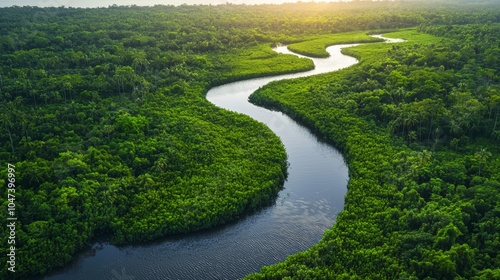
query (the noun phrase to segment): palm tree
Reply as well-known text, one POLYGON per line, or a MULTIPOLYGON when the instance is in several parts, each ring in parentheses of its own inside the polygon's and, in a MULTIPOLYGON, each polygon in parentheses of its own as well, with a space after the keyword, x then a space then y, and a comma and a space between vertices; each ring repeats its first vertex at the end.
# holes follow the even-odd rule
POLYGON ((154 181, 152 176, 151 175, 146 173, 139 176, 137 178, 139 185, 147 190, 148 190, 154 185, 155 181, 154 181))
POLYGON ((409 145, 412 141, 413 143, 417 138, 417 133, 413 130, 409 132, 408 135, 409 145))
POLYGON ((109 204, 113 204, 115 202, 116 196, 116 189, 109 186, 101 186, 100 189, 101 189, 100 194, 102 195, 102 199, 109 204))
POLYGON ((110 136, 111 132, 115 131, 114 130, 114 126, 112 125, 104 125, 104 132, 106 132, 108 140, 108 143, 110 143, 110 136))
POLYGON ((137 73, 142 73, 142 72, 147 70, 147 68, 149 65, 150 64, 147 58, 145 53, 143 54, 137 54, 137 57, 133 59, 132 66, 137 73))
POLYGON ((457 119, 458 119, 459 126, 464 128, 464 130, 468 130, 470 128, 472 120, 471 119, 471 114, 467 112, 463 112, 457 119))
POLYGON ((405 116, 404 123, 405 127, 406 125, 408 129, 409 130, 415 126, 418 122, 418 115, 413 112, 408 112, 405 116))
POLYGON ((450 132, 454 135, 458 135, 463 131, 460 125, 457 121, 453 120, 451 120, 450 123, 450 132))
POLYGON ((163 157, 160 157, 154 164, 154 170, 159 173, 161 173, 167 170, 169 164, 167 159, 163 157))
POLYGON ((482 148, 476 152, 474 156, 478 162, 478 175, 481 176, 481 168, 485 165, 488 158, 492 156, 491 152, 487 151, 487 149, 483 148, 482 148))
POLYGON ((135 71, 132 67, 128 66, 121 66, 116 69, 115 72, 114 78, 117 83, 118 88, 118 94, 125 92, 126 88, 126 86, 132 85, 135 81, 136 79, 136 75, 135 71))
POLYGON ((424 167, 429 162, 432 157, 432 152, 431 152, 427 150, 422 150, 424 151, 420 152, 417 154, 419 158, 419 164, 418 162, 419 167, 424 167))
POLYGON ((415 159, 412 164, 411 167, 412 175, 414 175, 419 171, 423 169, 427 166, 430 161, 432 157, 432 152, 431 152, 427 150, 423 150, 422 152, 418 152, 415 157, 415 159))

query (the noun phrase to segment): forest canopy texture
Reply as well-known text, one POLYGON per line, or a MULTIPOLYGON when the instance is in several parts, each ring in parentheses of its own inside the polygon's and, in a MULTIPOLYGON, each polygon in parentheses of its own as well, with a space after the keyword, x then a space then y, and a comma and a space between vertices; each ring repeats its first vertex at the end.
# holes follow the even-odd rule
MULTIPOLYGON (((263 125, 243 116, 216 108, 203 97, 209 87, 240 79, 312 69, 311 61, 272 52, 273 43, 292 43, 289 49, 324 57, 324 47, 340 41, 357 42, 366 40, 365 33, 411 28, 387 35, 407 39, 406 43, 394 45, 375 42, 343 51, 360 59, 360 64, 337 73, 274 83, 258 91, 251 99, 254 103, 282 110, 318 133, 343 152, 349 165, 350 179, 345 209, 319 244, 274 266, 266 267, 249 279, 318 278, 500 279, 500 242, 499 169, 500 112, 499 57, 500 9, 485 2, 469 4, 410 2, 353 3, 264 5, 114 7, 95 9, 16 7, 0 9, 0 180, 7 198, 7 163, 16 168, 17 262, 15 278, 42 274, 68 263, 76 252, 98 238, 118 244, 147 241, 168 235, 210 228, 231 221, 273 202, 286 177, 286 151, 277 137, 263 125)), ((6 247, 2 246, 0 278, 7 278, 6 247)), ((7 228, 1 228, 2 244, 7 244, 7 228)), ((8 212, 1 210, 0 216, 5 222, 8 212)), ((7 209, 8 201, 3 199, 2 208, 7 209)))

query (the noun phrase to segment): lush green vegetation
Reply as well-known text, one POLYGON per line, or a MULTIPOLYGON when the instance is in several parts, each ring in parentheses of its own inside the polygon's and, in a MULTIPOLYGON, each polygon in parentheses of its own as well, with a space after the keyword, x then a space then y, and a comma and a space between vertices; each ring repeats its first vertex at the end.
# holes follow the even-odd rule
POLYGON ((258 46, 243 50, 235 54, 226 55, 225 58, 220 57, 218 62, 225 66, 223 81, 229 81, 272 75, 297 72, 314 69, 314 65, 311 60, 304 58, 299 59, 294 55, 287 55, 279 54, 271 49, 270 45, 258 45, 258 46))
MULTIPOLYGON (((67 263, 75 252, 96 238, 106 238, 115 243, 140 242, 171 234, 198 230, 225 223, 274 201, 286 175, 286 154, 278 138, 262 125, 243 116, 217 109, 205 100, 204 93, 212 86, 238 79, 311 69, 311 62, 271 52, 270 45, 315 39, 316 48, 346 40, 346 35, 322 37, 318 35, 361 30, 390 29, 422 25, 422 31, 439 36, 449 32, 447 42, 433 37, 395 47, 381 44, 377 56, 369 46, 349 51, 365 60, 358 67, 332 76, 326 75, 310 80, 297 80, 289 87, 290 96, 277 97, 272 103, 315 128, 344 151, 349 161, 352 179, 344 213, 338 223, 314 249, 288 261, 291 275, 300 275, 299 267, 308 266, 306 273, 368 275, 387 267, 382 273, 401 273, 400 266, 409 274, 435 276, 445 264, 467 263, 468 257, 479 260, 462 271, 446 270, 457 275, 498 274, 497 204, 494 200, 498 171, 498 150, 491 142, 497 137, 498 95, 497 41, 494 35, 496 25, 458 26, 436 25, 498 22, 498 13, 487 5, 457 6, 415 3, 357 3, 244 6, 116 7, 97 9, 15 7, 0 9, 0 166, 16 165, 17 256, 16 277, 40 274, 67 263), (416 122, 407 119, 420 109, 416 122), (435 105, 438 111, 429 111, 427 105, 435 105), (298 266, 293 259, 306 261, 298 266), (483 32, 472 33, 478 26, 483 32), (452 120, 457 122, 451 132, 452 120)), ((2 246, 0 278, 6 278, 6 246, 2 246)), ((1 168, 0 178, 7 186, 7 168, 1 168)), ((358 33, 350 39, 355 41, 366 40, 366 35, 358 33)), ((7 244, 5 226, 0 232, 2 244, 7 244)), ((285 275, 271 267, 266 274, 285 275)), ((0 216, 5 222, 7 213, 1 212, 0 216)))
POLYGON ((306 38, 305 41, 295 43, 288 45, 288 49, 296 53, 312 57, 327 57, 330 55, 326 50, 327 47, 332 45, 350 43, 360 43, 379 42, 384 40, 370 36, 366 33, 354 32, 344 33, 334 34, 326 36, 316 36, 312 38, 306 38))
POLYGON ((248 279, 413 279, 500 279, 500 156, 498 116, 500 112, 500 95, 498 54, 500 23, 467 25, 423 25, 417 30, 409 30, 387 34, 388 37, 408 39, 407 43, 389 44, 367 44, 343 51, 361 59, 359 64, 343 71, 290 81, 273 82, 250 97, 252 102, 281 110, 310 127, 341 150, 348 161, 350 179, 345 207, 331 230, 327 231, 322 240, 308 251, 291 256, 285 262, 264 268, 258 274, 250 275, 248 279))

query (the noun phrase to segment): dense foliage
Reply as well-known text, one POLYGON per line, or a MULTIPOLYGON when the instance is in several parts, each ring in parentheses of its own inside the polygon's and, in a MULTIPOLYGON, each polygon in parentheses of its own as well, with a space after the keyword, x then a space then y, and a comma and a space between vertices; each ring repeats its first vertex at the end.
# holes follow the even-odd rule
POLYGON ((498 116, 500 112, 500 74, 498 66, 498 33, 500 24, 476 25, 423 25, 419 30, 437 37, 411 30, 388 34, 389 37, 406 38, 407 43, 389 44, 368 44, 343 51, 361 59, 358 65, 339 72, 289 81, 274 82, 251 96, 252 102, 281 110, 310 127, 342 150, 348 163, 350 178, 345 206, 332 229, 327 231, 323 239, 309 250, 289 257, 285 262, 264 269, 258 274, 250 275, 248 279, 282 279, 287 277, 308 279, 500 279, 500 156, 498 116))
POLYGON ((329 54, 326 50, 327 47, 334 44, 342 44, 355 42, 360 43, 379 42, 384 40, 376 38, 365 33, 355 32, 348 33, 339 33, 326 36, 324 35, 319 36, 315 36, 311 38, 305 38, 305 40, 300 42, 291 44, 286 47, 293 52, 311 57, 320 57, 324 58, 329 56, 329 54))
MULTIPOLYGON (((200 6, 112 7, 105 9, 14 7, 0 9, 0 166, 16 165, 17 256, 16 277, 40 274, 67 263, 77 251, 96 238, 106 238, 116 243, 145 241, 169 234, 203 229, 227 222, 272 202, 286 175, 286 154, 278 138, 265 127, 243 116, 219 110, 205 100, 203 95, 209 87, 237 79, 310 69, 310 61, 273 53, 269 46, 275 43, 317 39, 316 43, 327 44, 317 35, 357 30, 402 28, 420 24, 497 22, 500 16, 485 5, 468 7, 415 3, 367 3, 305 4, 246 6, 242 5, 200 6)), ((452 244, 455 251, 469 248, 484 264, 473 269, 494 267, 496 254, 482 251, 464 239, 472 231, 480 243, 494 251, 497 240, 489 235, 497 225, 489 218, 495 206, 488 186, 494 185, 498 161, 490 162, 497 154, 487 129, 495 135, 498 110, 494 92, 498 69, 484 66, 486 73, 492 73, 479 98, 472 89, 476 84, 467 82, 462 86, 455 85, 458 74, 472 81, 487 56, 495 66, 496 50, 481 44, 471 45, 472 49, 456 50, 463 42, 458 28, 454 38, 461 44, 445 44, 440 48, 450 48, 452 57, 441 58, 444 72, 450 74, 449 86, 430 93, 429 100, 451 88, 457 88, 457 99, 443 99, 443 113, 420 116, 418 124, 395 120, 394 116, 402 116, 414 97, 427 94, 427 88, 417 89, 419 75, 415 74, 414 89, 405 83, 405 76, 418 66, 427 74, 439 66, 426 61, 449 53, 418 45, 391 50, 391 58, 401 75, 394 78, 401 97, 387 102, 384 90, 392 94, 392 88, 385 81, 386 65, 364 63, 366 72, 354 72, 345 83, 328 81, 326 90, 322 81, 304 82, 310 97, 302 97, 316 108, 326 108, 321 116, 304 118, 318 123, 319 130, 341 105, 347 107, 337 111, 346 130, 321 131, 339 145, 349 158, 352 180, 349 187, 355 190, 358 183, 366 187, 366 197, 350 190, 340 224, 327 234, 339 239, 338 230, 349 236, 358 225, 349 226, 351 220, 372 227, 366 220, 386 217, 378 206, 391 207, 394 218, 414 207, 414 225, 420 231, 421 210, 441 209, 442 203, 466 209, 472 214, 467 233, 458 222, 452 221, 462 234, 452 244), (438 164, 438 151, 417 170, 411 163, 421 154, 393 146, 388 133, 376 127, 390 124, 394 135, 414 144, 417 151, 426 138, 448 148, 436 136, 461 109, 455 105, 470 109, 471 121, 457 124, 454 149, 440 151, 443 157, 454 159, 438 170, 453 179, 441 178, 429 186, 424 179, 435 175, 431 167, 438 164), (374 163, 369 156, 365 165, 354 157, 356 143, 364 137, 368 144, 378 139, 373 151, 385 164, 374 163), (435 185, 445 192, 447 184, 457 184, 464 195, 430 203, 435 185), (396 207, 394 198, 404 187, 419 204, 396 207), (381 183, 388 176, 396 183, 382 193, 364 172, 385 175, 376 179, 381 183), (484 160, 475 156, 477 141, 484 141, 484 160), (358 199, 369 204, 364 214, 354 210, 358 199), (399 157, 405 164, 395 164, 390 149, 401 152, 399 157), (463 171, 465 177, 454 183, 454 170, 463 171), (393 165, 406 167, 399 173, 393 173, 393 165), (340 105, 334 105, 330 94, 336 94, 340 105), (355 142, 343 141, 339 134, 351 137, 355 142), (481 208, 474 203, 477 198, 483 199, 481 208), (344 93, 352 99, 341 103, 344 93), (349 134, 349 129, 358 129, 359 134, 349 134), (489 117, 485 117, 486 108, 491 109, 489 117), (407 61, 405 51, 413 53, 407 61), (378 203, 370 201, 375 193, 378 203)), ((440 255, 424 246, 421 251, 405 255, 408 263, 419 269, 440 255), (412 264, 413 258, 424 263, 412 264)), ((355 270, 358 253, 346 245, 339 255, 346 258, 337 264, 355 270)), ((425 229, 406 238, 430 247, 434 232, 425 229)), ((367 249, 373 242, 391 250, 392 243, 382 244, 380 240, 365 233, 367 249)), ((0 277, 6 278, 6 248, 2 246, 0 277)), ((444 31, 433 24, 421 28, 438 35, 444 31)), ((444 238, 449 231, 436 224, 437 235, 444 238)), ((7 186, 7 168, 1 168, 0 178, 7 186)), ((321 242, 321 256, 331 256, 327 247, 321 242)), ((7 244, 4 226, 0 232, 2 244, 7 244)), ((403 242, 396 233, 389 241, 403 242)), ((481 36, 493 32, 485 27, 481 36)), ((7 213, 2 211, 0 216, 5 222, 7 213)), ((366 40, 364 36, 348 40, 366 40)), ((2 200, 4 210, 8 201, 2 200)))

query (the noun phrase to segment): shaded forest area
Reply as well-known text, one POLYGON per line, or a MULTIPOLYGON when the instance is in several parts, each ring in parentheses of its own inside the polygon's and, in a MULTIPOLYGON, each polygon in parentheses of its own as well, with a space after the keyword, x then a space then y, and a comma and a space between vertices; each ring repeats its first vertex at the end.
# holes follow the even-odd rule
MULTIPOLYGON (((291 43, 322 38, 322 35, 357 30, 383 30, 419 26, 421 31, 447 37, 455 43, 437 42, 443 50, 418 43, 391 49, 392 70, 382 61, 365 62, 341 83, 329 81, 325 90, 323 81, 305 82, 309 93, 322 92, 316 96, 300 96, 312 104, 330 104, 317 116, 308 118, 318 130, 338 114, 350 112, 341 124, 359 130, 358 134, 331 128, 331 140, 347 154, 352 179, 344 213, 326 237, 337 241, 319 243, 320 253, 303 253, 308 273, 365 275, 373 271, 359 254, 381 256, 375 268, 388 267, 381 275, 405 271, 410 275, 432 275, 434 256, 450 266, 449 272, 464 276, 498 266, 497 253, 481 250, 480 246, 498 251, 498 221, 498 207, 490 190, 497 186, 498 152, 493 144, 498 109, 484 100, 495 97, 499 69, 483 66, 483 53, 495 40, 489 24, 500 21, 498 10, 488 5, 442 5, 419 3, 382 3, 297 4, 250 6, 239 5, 199 6, 112 7, 104 9, 13 7, 0 9, 0 166, 16 165, 16 207, 18 215, 16 278, 39 275, 70 262, 75 253, 97 238, 110 240, 116 244, 147 241, 170 234, 199 230, 236 220, 240 216, 273 202, 286 177, 286 153, 278 138, 266 127, 244 116, 220 110, 205 100, 204 93, 212 86, 239 79, 311 69, 310 61, 274 53, 269 46, 276 43, 291 43), (352 158, 356 144, 339 137, 351 138, 381 136, 384 140, 375 145, 387 164, 370 162, 364 165, 352 158), (456 130, 434 150, 425 140, 436 143, 437 128, 446 129, 445 116, 451 119, 462 110, 460 106, 471 110, 468 124, 461 119, 456 130), (425 104, 408 105, 425 97, 442 110, 433 115, 417 116, 415 122, 406 120, 407 110, 416 110, 425 104), (482 261, 461 272, 453 271, 454 258, 451 249, 482 261), (405 257, 398 267, 392 266, 395 254, 393 243, 422 245, 420 252, 413 246, 402 251, 405 257), (432 60, 438 55, 452 55, 468 41, 469 58, 460 56, 450 67, 451 59, 432 60), (441 223, 435 209, 447 213, 469 213, 470 219, 459 224, 459 214, 441 223), (486 68, 487 83, 478 99, 475 75, 486 68), (376 232, 378 224, 368 224, 367 219, 383 220, 388 224, 381 233, 376 232), (440 62, 451 77, 432 74, 440 62), (418 70, 439 80, 428 83, 421 79, 418 70), (332 101, 349 95, 341 111, 332 101), (411 163, 426 152, 429 159, 414 167, 411 163), (353 229, 363 234, 365 241, 349 237, 353 229), (361 179, 365 193, 356 193, 357 179, 361 179), (413 231, 406 230, 403 216, 412 221, 413 231), (458 74, 468 78, 461 86, 455 83, 458 74), (370 205, 359 212, 358 203, 365 200, 370 205), (451 185, 457 185, 452 197, 445 194, 451 185), (485 153, 479 160, 476 151, 480 144, 485 153), (398 152, 401 164, 396 164, 391 153, 398 152), (388 249, 382 255, 371 244, 388 249), (456 98, 447 97, 448 91, 455 88, 456 98), (471 31, 477 27, 485 28, 479 35, 471 31), (399 90, 398 97, 391 97, 394 87, 399 90), (477 244, 467 242, 475 233, 477 244), (439 157, 450 160, 441 167, 439 157), (463 172, 463 177, 452 175, 456 170, 463 172), (371 227, 366 231, 355 222, 371 227), (391 209, 391 216, 385 216, 385 209, 391 209), (377 196, 377 205, 368 199, 377 196), (383 129, 384 125, 391 127, 390 133, 383 129), (426 87, 438 87, 429 93, 426 87), (394 166, 404 168, 395 173, 394 166)), ((294 255, 287 263, 290 275, 301 275, 302 270, 293 268, 294 255)), ((3 246, 1 278, 8 272, 3 246)), ((1 168, 0 178, 7 187, 7 168, 1 168)), ((317 106, 298 108, 292 110, 320 112, 317 106)), ((496 50, 488 48, 490 61, 495 66, 496 50)), ((7 235, 4 227, 1 232, 2 244, 7 244, 7 235)), ((356 149, 364 154, 369 146, 361 145, 356 149)), ((7 213, 2 210, 0 216, 5 222, 7 213)))

